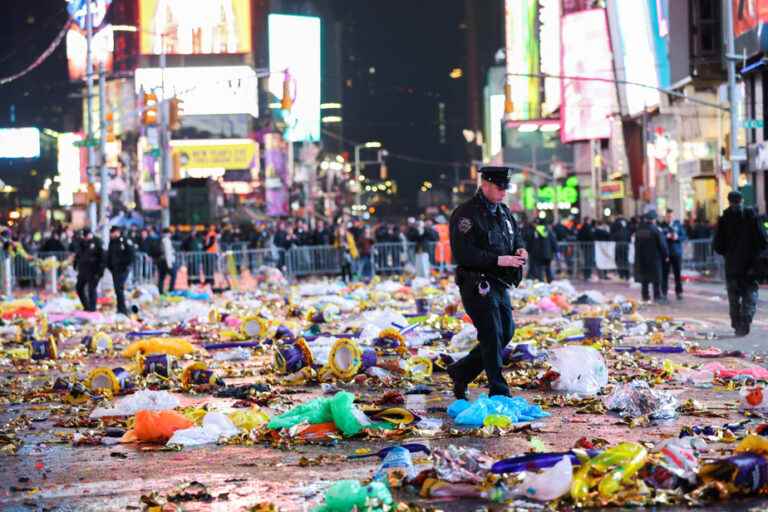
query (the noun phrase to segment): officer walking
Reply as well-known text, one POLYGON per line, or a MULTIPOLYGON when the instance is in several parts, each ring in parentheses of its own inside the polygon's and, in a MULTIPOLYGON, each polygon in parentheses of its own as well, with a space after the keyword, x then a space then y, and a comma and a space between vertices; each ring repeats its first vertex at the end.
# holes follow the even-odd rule
POLYGON ((124 287, 131 266, 134 258, 134 248, 133 244, 129 239, 122 235, 121 229, 114 225, 110 230, 110 240, 108 248, 107 261, 107 268, 111 271, 117 302, 117 312, 127 316, 129 315, 125 302, 124 287))
POLYGON ((670 271, 674 272, 675 290, 677 300, 682 300, 683 296, 683 291, 681 274, 681 270, 683 251, 683 242, 687 240, 687 235, 681 222, 673 217, 673 210, 667 209, 665 217, 665 223, 661 226, 665 235, 669 251, 669 258, 663 265, 661 283, 661 294, 666 300, 668 293, 668 283, 670 271))
POLYGON ((480 170, 483 179, 480 187, 474 197, 454 210, 450 222, 450 241, 452 253, 457 265, 456 278, 465 310, 471 319, 478 332, 478 345, 465 357, 448 368, 448 372, 453 381, 453 391, 456 398, 466 398, 467 386, 484 370, 488 379, 490 395, 509 395, 509 388, 502 374, 502 351, 514 335, 515 326, 507 288, 518 285, 522 278, 522 270, 528 257, 519 229, 507 206, 503 202, 510 179, 510 170, 503 167, 486 167, 480 170))
POLYGON ((76 290, 81 303, 85 311, 96 311, 97 297, 96 291, 98 283, 102 276, 104 271, 104 253, 101 239, 94 236, 90 229, 86 228, 82 230, 82 237, 78 244, 74 262, 74 265, 77 270, 76 290))
POLYGON ((713 250, 725 257, 725 273, 731 323, 737 337, 749 335, 752 320, 756 312, 756 305, 758 297, 758 284, 754 270, 761 252, 768 247, 768 242, 754 209, 743 207, 741 192, 733 191, 728 194, 729 206, 719 219, 713 242, 713 250))
POLYGON ((664 305, 667 301, 661 294, 661 282, 662 266, 668 258, 668 249, 665 238, 661 231, 656 224, 657 215, 655 211, 650 211, 644 216, 635 233, 635 250, 636 280, 640 282, 643 301, 649 301, 649 284, 652 288, 654 301, 664 305))

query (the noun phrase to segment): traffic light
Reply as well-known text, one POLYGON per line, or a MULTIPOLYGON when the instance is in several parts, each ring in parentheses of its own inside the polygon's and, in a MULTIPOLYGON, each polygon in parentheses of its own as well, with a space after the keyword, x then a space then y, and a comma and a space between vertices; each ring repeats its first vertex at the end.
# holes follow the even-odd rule
POLYGON ((144 93, 143 99, 142 122, 143 125, 156 125, 158 122, 158 105, 157 96, 153 93, 144 93))
POLYGON ((281 101, 281 109, 286 111, 290 111, 292 107, 293 102, 293 98, 291 96, 290 85, 291 87, 291 79, 290 75, 286 69, 284 74, 283 89, 283 93, 281 101))
POLYGON ((114 142, 116 139, 114 131, 114 116, 112 112, 108 112, 105 116, 106 142, 114 142))
POLYGON ((169 120, 168 125, 170 130, 177 130, 181 128, 181 115, 183 115, 183 107, 180 105, 184 102, 176 97, 169 99, 169 120))

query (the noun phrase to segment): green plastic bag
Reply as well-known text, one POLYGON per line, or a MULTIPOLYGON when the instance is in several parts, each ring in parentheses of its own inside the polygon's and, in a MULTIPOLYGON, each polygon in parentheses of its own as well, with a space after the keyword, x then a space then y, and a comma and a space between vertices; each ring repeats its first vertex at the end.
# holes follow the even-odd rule
POLYGON ((290 428, 303 422, 315 424, 333 421, 345 436, 352 436, 358 434, 369 422, 363 413, 354 406, 354 395, 348 392, 340 391, 330 398, 321 397, 300 405, 281 415, 273 417, 268 424, 268 429, 275 429, 290 428))
POLYGON ((358 480, 343 480, 335 483, 326 491, 324 503, 312 510, 315 512, 349 512, 353 510, 369 512, 385 512, 393 509, 393 500, 390 492, 386 485, 377 481, 363 487, 358 480))

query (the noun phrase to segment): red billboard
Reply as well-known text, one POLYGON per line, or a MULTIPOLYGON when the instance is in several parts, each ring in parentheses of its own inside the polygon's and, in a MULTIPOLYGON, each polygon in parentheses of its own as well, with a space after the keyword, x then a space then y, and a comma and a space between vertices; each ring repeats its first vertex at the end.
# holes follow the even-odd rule
POLYGON ((561 22, 561 62, 562 74, 561 141, 565 143, 582 140, 610 138, 610 115, 615 111, 616 95, 614 81, 613 60, 609 37, 606 14, 604 9, 592 9, 565 15, 561 22))
POLYGON ((758 23, 763 22, 768 22, 768 0, 731 0, 733 5, 734 34, 737 37, 757 27, 758 23))

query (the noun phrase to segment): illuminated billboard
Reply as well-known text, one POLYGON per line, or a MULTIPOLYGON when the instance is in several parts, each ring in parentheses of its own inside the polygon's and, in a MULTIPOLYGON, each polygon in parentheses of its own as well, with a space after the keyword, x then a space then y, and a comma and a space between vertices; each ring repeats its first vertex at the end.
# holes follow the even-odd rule
POLYGON ((0 158, 38 158, 40 155, 40 132, 38 128, 29 127, 25 128, 0 128, 0 158))
MULTIPOLYGON (((66 37, 66 50, 69 76, 71 80, 81 80, 85 78, 86 72, 87 45, 85 32, 73 25, 68 31, 66 37)), ((98 75, 100 64, 104 63, 105 71, 111 72, 113 68, 113 62, 114 40, 112 26, 108 25, 93 34, 92 42, 93 72, 98 75)))
POLYGON ((610 3, 611 23, 615 23, 616 32, 618 36, 614 42, 614 49, 616 60, 617 78, 630 82, 620 86, 620 96, 622 100, 622 112, 631 116, 641 114, 644 109, 659 106, 661 99, 660 91, 656 88, 660 86, 656 54, 653 43, 651 22, 648 2, 643 1, 621 2, 615 0, 610 3))
POLYGON ((159 100, 163 99, 161 84, 165 86, 165 97, 170 98, 175 96, 182 101, 183 115, 244 114, 258 115, 258 87, 255 71, 248 66, 237 66, 195 67, 166 68, 163 77, 161 68, 138 68, 135 72, 135 89, 138 94, 142 89, 146 92, 153 91, 157 94, 159 100))
POLYGON ((534 119, 540 117, 539 68, 539 50, 538 35, 536 31, 538 10, 537 5, 537 0, 505 0, 506 37, 505 46, 507 50, 506 60, 507 72, 511 77, 513 110, 512 119, 519 120, 534 119))
POLYGON ((766 23, 768 23, 768 1, 764 0, 726 0, 733 2, 733 25, 735 38, 736 53, 740 54, 744 51, 749 56, 768 49, 768 30, 766 30, 766 23))
MULTIPOLYGON (((560 0, 539 0, 539 33, 540 55, 540 71, 546 75, 561 76, 561 52, 560 37, 561 7, 560 0)), ((542 109, 541 116, 546 117, 558 109, 561 102, 561 84, 559 79, 553 78, 544 78, 544 100, 541 107, 542 109)))
POLYGON ((291 83, 291 93, 295 96, 290 114, 286 120, 289 127, 286 133, 287 139, 291 141, 319 141, 320 137, 321 67, 321 21, 318 17, 270 14, 268 18, 269 32, 269 60, 272 73, 269 82, 269 91, 278 102, 283 95, 284 71, 288 71, 291 83))
POLYGON ((671 84, 670 72, 671 74, 669 53, 670 45, 670 21, 669 0, 647 0, 648 4, 652 37, 653 39, 653 47, 655 52, 659 84, 663 88, 669 88, 671 84))
POLYGON ((612 58, 606 18, 604 9, 593 9, 566 15, 562 20, 562 66, 564 78, 562 82, 561 139, 564 143, 580 140, 607 138, 610 136, 610 116, 614 110, 615 102, 615 91, 612 58), (603 79, 601 80, 580 79, 580 77, 603 79))
POLYGON ((185 168, 206 169, 249 169, 257 165, 255 161, 256 154, 256 143, 250 139, 208 139, 204 140, 177 140, 171 141, 172 152, 179 155, 181 166, 185 168))
POLYGON ((74 202, 74 194, 79 190, 81 182, 81 167, 84 163, 81 158, 82 148, 75 146, 75 143, 80 141, 84 138, 80 134, 74 133, 61 133, 57 139, 58 198, 60 206, 71 206, 74 202))
POLYGON ((252 52, 251 33, 251 17, 250 0, 139 0, 140 34, 140 53, 145 54, 161 54, 164 45, 166 54, 246 54, 252 52))

